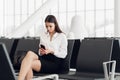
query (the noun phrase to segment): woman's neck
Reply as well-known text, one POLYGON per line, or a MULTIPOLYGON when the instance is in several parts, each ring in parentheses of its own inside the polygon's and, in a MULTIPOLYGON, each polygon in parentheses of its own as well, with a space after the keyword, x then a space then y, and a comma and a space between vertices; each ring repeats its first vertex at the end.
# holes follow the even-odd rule
POLYGON ((50 36, 52 36, 56 33, 55 32, 51 32, 50 34, 49 32, 50 36))
POLYGON ((52 38, 55 33, 56 32, 49 33, 50 35, 50 41, 52 41, 52 38))

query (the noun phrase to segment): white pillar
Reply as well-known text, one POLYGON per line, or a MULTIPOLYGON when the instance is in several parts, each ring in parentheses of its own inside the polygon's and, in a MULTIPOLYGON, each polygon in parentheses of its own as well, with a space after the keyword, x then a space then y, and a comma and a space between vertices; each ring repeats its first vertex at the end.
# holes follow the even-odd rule
POLYGON ((115 1, 114 8, 115 9, 114 12, 114 28, 115 26, 114 31, 114 36, 116 37, 120 37, 120 0, 113 0, 115 1))

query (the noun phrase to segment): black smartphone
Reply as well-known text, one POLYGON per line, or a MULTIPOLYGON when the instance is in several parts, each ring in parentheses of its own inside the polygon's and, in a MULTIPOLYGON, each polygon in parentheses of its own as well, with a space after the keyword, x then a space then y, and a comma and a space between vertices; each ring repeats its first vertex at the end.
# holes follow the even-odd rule
POLYGON ((44 49, 45 49, 45 46, 41 44, 40 47, 44 49))

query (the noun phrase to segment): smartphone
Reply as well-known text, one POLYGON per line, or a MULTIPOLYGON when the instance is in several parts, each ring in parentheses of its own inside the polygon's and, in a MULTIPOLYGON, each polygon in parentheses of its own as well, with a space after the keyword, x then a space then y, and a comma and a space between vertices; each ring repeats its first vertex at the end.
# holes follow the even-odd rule
POLYGON ((41 44, 40 47, 44 49, 45 49, 45 46, 41 44))

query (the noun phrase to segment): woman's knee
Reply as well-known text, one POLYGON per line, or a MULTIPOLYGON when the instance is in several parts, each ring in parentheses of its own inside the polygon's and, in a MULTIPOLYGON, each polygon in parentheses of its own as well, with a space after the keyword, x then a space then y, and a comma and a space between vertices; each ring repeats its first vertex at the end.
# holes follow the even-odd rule
POLYGON ((28 51, 25 57, 26 58, 34 59, 38 59, 38 57, 34 52, 30 51, 28 51))
POLYGON ((31 67, 32 69, 33 70, 39 72, 41 68, 41 61, 39 60, 34 60, 31 67))

